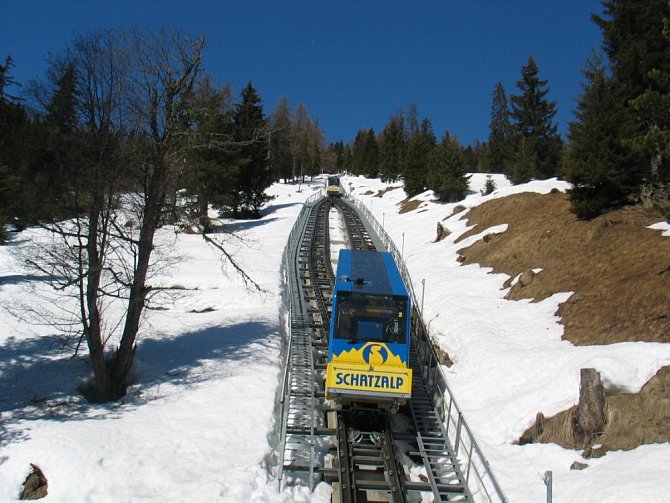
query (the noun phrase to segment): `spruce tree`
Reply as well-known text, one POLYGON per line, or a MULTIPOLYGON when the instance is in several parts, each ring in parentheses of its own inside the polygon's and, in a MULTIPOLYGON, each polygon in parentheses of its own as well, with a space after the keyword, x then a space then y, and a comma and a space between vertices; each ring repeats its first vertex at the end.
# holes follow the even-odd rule
POLYGON ((40 138, 33 142, 35 149, 35 156, 30 176, 33 181, 30 187, 32 192, 28 197, 31 210, 36 218, 64 216, 80 210, 77 201, 71 200, 71 193, 82 193, 86 184, 83 174, 86 155, 85 139, 87 135, 82 129, 78 116, 79 94, 75 69, 71 61, 64 64, 54 62, 50 71, 54 84, 54 91, 48 104, 43 122, 35 126, 41 130, 40 138))
POLYGON ((405 151, 403 124, 402 119, 395 116, 390 119, 388 124, 382 132, 379 141, 380 157, 379 168, 381 177, 383 181, 396 181, 402 171, 402 165, 405 151))
POLYGON ((363 173, 367 178, 376 178, 379 174, 379 145, 374 131, 371 127, 367 132, 365 140, 365 157, 363 173))
POLYGON ((553 122, 556 111, 556 102, 545 99, 549 90, 546 86, 548 81, 539 79, 539 68, 534 58, 530 56, 526 65, 521 68, 522 77, 516 84, 521 94, 511 96, 511 115, 516 146, 516 151, 513 158, 510 172, 513 183, 524 183, 533 178, 548 178, 558 174, 562 149, 562 142, 557 132, 557 127, 553 122))
POLYGON ((474 144, 461 147, 461 151, 465 168, 467 172, 475 173, 476 172, 488 172, 487 160, 486 158, 488 154, 488 148, 486 143, 482 143, 478 140, 475 140, 474 144))
POLYGON ((352 154, 352 163, 351 170, 354 175, 376 176, 377 172, 378 156, 378 147, 373 129, 363 128, 357 133, 353 143, 352 154))
POLYGON ((482 192, 482 195, 489 195, 493 193, 496 189, 497 187, 495 182, 492 177, 493 176, 489 174, 486 179, 485 186, 482 192))
POLYGON ((188 151, 188 168, 185 172, 186 189, 193 202, 191 210, 204 232, 209 234, 212 230, 209 214, 210 206, 220 212, 225 212, 233 206, 238 174, 238 167, 236 163, 237 149, 233 146, 232 99, 232 90, 229 86, 219 89, 213 85, 211 78, 207 76, 199 82, 199 85, 192 94, 189 105, 191 126, 197 139, 188 151))
POLYGON ((11 57, 7 57, 4 65, 0 65, 0 243, 4 240, 5 225, 9 223, 15 223, 17 217, 21 219, 20 225, 30 220, 23 195, 25 188, 30 186, 30 180, 24 176, 23 169, 27 157, 32 149, 28 142, 31 136, 32 127, 25 108, 11 93, 11 86, 17 85, 10 74, 13 63, 11 57))
POLYGON ((250 81, 241 92, 242 101, 236 106, 233 116, 235 139, 243 145, 239 148, 238 158, 239 172, 236 190, 234 196, 234 211, 239 216, 249 216, 253 218, 259 218, 262 204, 268 200, 265 191, 273 182, 271 173, 268 164, 268 131, 261 104, 261 100, 250 81))
POLYGON ((0 65, 0 100, 3 100, 7 102, 11 102, 17 100, 16 96, 8 94, 7 90, 10 86, 14 85, 18 85, 11 76, 10 71, 15 65, 11 56, 6 56, 4 65, 0 65))
POLYGON ((338 173, 345 171, 344 164, 344 150, 345 148, 341 139, 335 143, 331 145, 331 149, 334 153, 335 162, 334 164, 335 168, 335 172, 338 173))
POLYGON ((407 115, 407 119, 405 122, 406 131, 406 135, 408 142, 418 131, 419 133, 420 126, 418 118, 418 111, 416 103, 412 102, 408 108, 407 115))
MULTIPOLYGON (((604 208, 621 204, 623 198, 629 201, 636 200, 643 186, 658 184, 662 188, 664 183, 670 181, 670 77, 670 6, 666 0, 651 0, 644 2, 632 0, 607 0, 603 2, 604 16, 594 15, 593 20, 602 28, 604 48, 609 61, 611 76, 609 85, 615 97, 611 104, 610 113, 618 125, 612 132, 612 142, 616 147, 615 165, 606 173, 609 183, 616 185, 616 190, 604 192, 602 202, 592 206, 604 208)), ((665 186, 666 195, 670 190, 665 186)))
POLYGON ((350 145, 344 145, 343 149, 342 158, 342 170, 347 173, 353 173, 353 156, 352 149, 350 145))
POLYGON ((570 195, 573 210, 579 218, 586 219, 595 217, 604 211, 625 203, 631 190, 634 190, 635 177, 631 178, 631 171, 624 168, 630 161, 630 154, 619 139, 626 134, 627 121, 623 118, 624 110, 619 104, 621 98, 615 90, 611 80, 608 76, 602 58, 596 54, 589 59, 586 67, 582 72, 586 79, 575 113, 576 120, 569 123, 569 142, 565 162, 565 178, 574 185, 570 195))
POLYGON ((436 139, 432 127, 432 125, 428 119, 424 119, 419 129, 410 139, 408 143, 403 175, 404 189, 409 198, 426 190, 430 158, 432 152, 436 144, 436 139))
POLYGON ((513 151, 512 136, 509 106, 505 90, 502 83, 498 81, 492 94, 491 119, 489 126, 489 132, 487 156, 486 160, 487 170, 494 173, 504 173, 509 175, 509 166, 513 151))
POLYGON ((442 139, 441 143, 434 148, 429 158, 429 168, 427 176, 427 181, 428 187, 434 191, 438 196, 440 200, 448 202, 454 202, 462 200, 467 193, 469 181, 460 145, 457 138, 451 136, 447 131, 442 139))
POLYGON ((625 0, 611 0, 603 2, 608 20, 594 15, 594 19, 603 29, 605 47, 611 63, 614 85, 624 98, 623 107, 631 115, 637 129, 629 138, 621 138, 638 158, 639 165, 632 168, 640 172, 640 183, 670 182, 670 4, 664 0, 651 0, 644 2, 625 0))

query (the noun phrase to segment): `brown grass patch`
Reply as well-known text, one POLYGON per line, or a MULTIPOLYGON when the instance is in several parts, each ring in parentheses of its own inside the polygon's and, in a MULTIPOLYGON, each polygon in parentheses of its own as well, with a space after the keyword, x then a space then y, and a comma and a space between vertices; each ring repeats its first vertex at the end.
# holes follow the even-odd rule
POLYGON ((574 417, 576 406, 544 420, 542 431, 538 432, 535 425, 527 430, 521 437, 520 443, 555 443, 569 449, 587 449, 586 457, 594 457, 611 450, 631 450, 643 444, 661 443, 670 441, 670 367, 664 367, 636 394, 622 394, 606 396, 608 421, 603 434, 594 439, 594 444, 602 445, 594 452, 579 439, 574 437, 573 432, 574 417))
POLYGON ((407 198, 399 203, 400 209, 399 214, 407 213, 416 209, 423 203, 419 200, 412 200, 407 198))
MULTIPOLYGON (((460 239, 499 224, 508 223, 507 231, 480 241, 459 251, 463 264, 477 263, 513 277, 524 274, 506 296, 513 300, 527 298, 539 301, 559 292, 573 291, 572 297, 557 309, 564 328, 563 338, 577 345, 609 344, 626 341, 670 342, 670 239, 646 226, 662 220, 658 213, 638 206, 628 207, 605 214, 591 221, 579 221, 571 212, 567 195, 560 193, 544 195, 525 193, 490 201, 470 210, 468 214, 469 223, 477 226, 460 239), (532 273, 533 268, 542 268, 540 273, 532 273)), ((620 394, 607 397, 609 421, 603 434, 593 441, 603 445, 603 450, 631 449, 641 444, 670 441, 670 367, 665 367, 637 394, 620 394)), ((542 432, 531 435, 534 442, 554 442, 569 448, 582 448, 580 441, 572 438, 573 408, 544 421, 542 432)))
POLYGON ((636 206, 614 211, 590 221, 578 221, 571 211, 566 194, 541 195, 525 193, 491 201, 472 209, 468 215, 469 221, 477 227, 468 234, 475 233, 492 226, 507 223, 508 230, 459 251, 465 264, 477 263, 514 277, 533 268, 543 269, 529 284, 518 283, 509 293, 508 298, 515 300, 526 298, 542 300, 558 292, 574 291, 574 295, 558 310, 565 328, 564 338, 576 344, 605 344, 628 341, 670 342, 670 303, 668 295, 670 280, 670 240, 658 231, 645 228, 660 219, 658 214, 636 206))

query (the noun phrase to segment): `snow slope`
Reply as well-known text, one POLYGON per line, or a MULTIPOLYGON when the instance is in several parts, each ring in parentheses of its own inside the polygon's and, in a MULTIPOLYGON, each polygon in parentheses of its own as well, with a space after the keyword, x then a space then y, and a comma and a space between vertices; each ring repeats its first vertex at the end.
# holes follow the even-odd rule
MULTIPOLYGON (((181 258, 158 282, 173 289, 148 314, 139 344, 138 380, 122 403, 96 407, 81 401, 75 387, 86 374, 86 361, 61 350, 55 330, 20 317, 24 304, 55 310, 59 306, 38 281, 22 272, 14 252, 25 245, 20 234, 11 245, 0 248, 0 314, 0 428, 0 501, 16 501, 31 462, 41 467, 49 481, 49 502, 125 501, 329 502, 330 488, 321 484, 312 495, 304 487, 278 491, 263 462, 270 449, 268 437, 274 423, 273 406, 280 368, 279 301, 280 265, 284 245, 304 200, 324 185, 319 181, 301 186, 276 184, 269 190, 274 197, 258 221, 226 221, 244 240, 227 238, 226 247, 265 292, 248 291, 241 280, 200 237, 163 230, 161 238, 172 243, 172 254, 181 258)), ((580 453, 553 446, 511 444, 542 410, 548 416, 577 402, 579 369, 586 366, 598 368, 607 385, 636 392, 660 366, 670 364, 670 345, 629 343, 594 348, 576 347, 561 340, 561 327, 553 313, 570 292, 560 293, 540 303, 504 301, 506 277, 475 266, 459 265, 454 240, 467 229, 467 217, 453 216, 442 222, 452 233, 443 241, 433 244, 436 223, 451 214, 454 205, 432 204, 430 192, 418 196, 423 202, 419 210, 399 215, 398 204, 405 196, 401 189, 389 191, 381 198, 371 196, 387 186, 378 181, 348 176, 343 184, 374 213, 403 253, 416 289, 425 278, 424 314, 431 333, 456 362, 447 372, 452 390, 511 502, 545 501, 544 470, 554 470, 554 502, 666 501, 668 444, 654 445, 586 461, 591 466, 583 471, 568 470, 580 453)), ((543 192, 566 185, 555 180, 510 187, 503 178, 495 177, 498 190, 486 198, 478 193, 486 179, 477 173, 471 179, 472 193, 461 204, 472 207, 488 199, 528 190, 543 192)))

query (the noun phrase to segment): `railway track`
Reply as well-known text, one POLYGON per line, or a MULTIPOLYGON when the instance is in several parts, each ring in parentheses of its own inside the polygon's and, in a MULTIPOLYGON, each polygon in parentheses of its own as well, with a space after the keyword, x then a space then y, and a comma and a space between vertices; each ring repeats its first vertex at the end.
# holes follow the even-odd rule
MULTIPOLYGON (((455 445, 444 425, 444 417, 435 405, 442 398, 436 395, 432 380, 438 360, 425 357, 425 345, 413 344, 410 362, 413 369, 413 398, 394 415, 374 410, 338 411, 325 397, 323 385, 326 364, 330 311, 334 278, 330 260, 329 214, 332 209, 338 210, 343 220, 348 248, 372 251, 381 247, 379 237, 374 235, 356 208, 346 200, 322 198, 310 203, 305 215, 292 231, 286 260, 290 313, 289 342, 286 368, 281 394, 282 423, 278 464, 279 483, 301 483, 313 488, 319 481, 327 481, 333 486, 333 501, 354 502, 381 501, 401 502, 421 500, 421 495, 432 494, 433 501, 474 501, 456 454, 455 445)), ((412 341, 420 339, 413 334, 412 341)))

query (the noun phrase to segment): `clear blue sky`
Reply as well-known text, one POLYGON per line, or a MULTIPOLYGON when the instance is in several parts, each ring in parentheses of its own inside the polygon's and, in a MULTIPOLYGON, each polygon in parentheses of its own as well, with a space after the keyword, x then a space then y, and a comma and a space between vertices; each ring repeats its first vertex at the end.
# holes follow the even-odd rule
POLYGON ((96 28, 179 28, 194 36, 204 34, 207 46, 204 56, 204 67, 220 83, 232 82, 236 95, 250 79, 263 100, 268 115, 282 96, 287 96, 293 109, 301 100, 329 139, 350 141, 361 127, 373 127, 378 133, 394 113, 415 101, 420 118, 429 117, 439 138, 447 130, 466 144, 488 138, 492 87, 501 80, 508 94, 515 94, 521 68, 532 53, 538 63, 541 77, 549 81, 549 98, 557 101, 559 131, 564 134, 583 80, 580 71, 592 50, 600 46, 601 31, 590 19, 591 12, 603 12, 599 0, 510 0, 376 1, 190 0, 0 0, 0 59, 11 54, 16 64, 12 75, 20 84, 44 75, 46 55, 62 51, 76 34, 84 34, 96 28))

